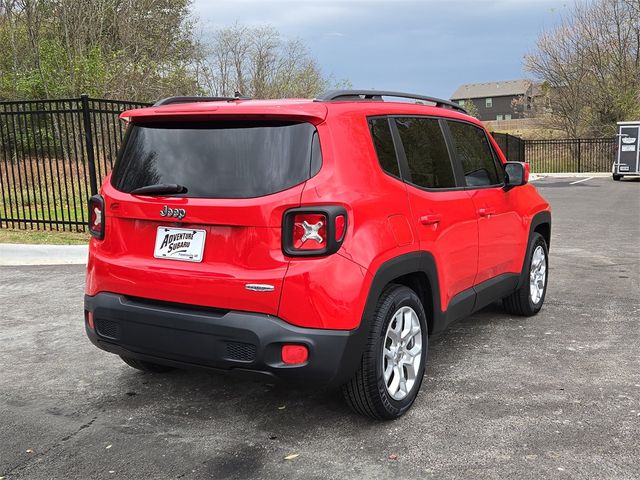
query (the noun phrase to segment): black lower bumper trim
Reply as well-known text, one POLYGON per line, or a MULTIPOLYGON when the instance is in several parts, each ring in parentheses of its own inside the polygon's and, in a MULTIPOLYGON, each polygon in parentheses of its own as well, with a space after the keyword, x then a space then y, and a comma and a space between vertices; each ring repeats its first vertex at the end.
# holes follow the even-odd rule
POLYGON ((291 325, 274 316, 247 312, 198 309, 185 305, 153 303, 112 293, 100 293, 94 296, 85 296, 85 310, 93 313, 95 329, 86 328, 89 339, 99 348, 117 354, 183 368, 197 367, 255 375, 275 380, 281 380, 299 385, 337 386, 349 379, 359 364, 362 353, 362 342, 360 331, 345 331, 302 328, 291 325), (293 366, 284 364, 281 359, 281 346, 285 343, 302 344, 307 346, 310 356, 305 364, 293 366))

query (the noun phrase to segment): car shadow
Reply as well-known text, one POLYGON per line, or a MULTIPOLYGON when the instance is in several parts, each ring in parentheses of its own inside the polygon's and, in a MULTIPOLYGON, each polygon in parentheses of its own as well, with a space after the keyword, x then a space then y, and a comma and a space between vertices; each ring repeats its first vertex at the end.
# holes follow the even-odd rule
MULTIPOLYGON (((277 383, 271 383, 239 376, 202 370, 176 370, 163 374, 156 374, 139 372, 123 364, 119 370, 117 382, 121 392, 110 402, 114 408, 151 409, 176 423, 187 419, 209 422, 243 418, 261 422, 266 437, 277 436, 283 427, 282 420, 287 419, 286 424, 303 422, 307 428, 313 428, 314 419, 324 424, 330 419, 343 422, 347 419, 360 427, 377 423, 351 412, 343 400, 340 390, 311 387, 303 389, 277 383)), ((495 303, 469 317, 462 319, 430 342, 427 375, 437 376, 439 370, 464 359, 467 351, 474 343, 473 336, 484 336, 482 327, 506 321, 514 322, 513 318, 506 314, 499 303, 495 303)))
POLYGON ((462 363, 487 340, 491 327, 515 320, 505 313, 498 302, 458 322, 432 342, 422 389, 415 405, 405 416, 394 422, 381 422, 363 417, 351 411, 343 400, 340 391, 317 388, 301 389, 202 370, 185 371, 176 370, 163 374, 138 372, 124 364, 114 363, 115 373, 109 368, 105 374, 113 374, 114 391, 106 392, 88 407, 94 412, 98 411, 118 434, 142 436, 148 439, 162 438, 166 441, 191 444, 206 438, 220 446, 213 455, 200 463, 212 478, 247 478, 270 462, 264 452, 289 450, 316 444, 319 438, 333 438, 335 431, 341 432, 335 448, 367 438, 373 438, 428 419, 433 406, 444 392, 457 388, 450 383, 451 368, 462 363))

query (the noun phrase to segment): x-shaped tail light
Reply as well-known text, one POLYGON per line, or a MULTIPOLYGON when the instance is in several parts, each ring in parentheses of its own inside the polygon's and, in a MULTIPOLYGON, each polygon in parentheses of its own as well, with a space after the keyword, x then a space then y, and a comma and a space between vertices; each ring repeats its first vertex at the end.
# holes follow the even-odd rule
POLYGON ((304 219, 301 224, 304 230, 304 232, 301 238, 302 243, 308 240, 312 240, 321 243, 325 240, 320 236, 319 232, 324 223, 323 221, 319 221, 314 224, 310 224, 304 219))
POLYGON ((295 257, 306 256, 325 256, 336 252, 341 246, 345 236, 347 227, 347 213, 343 207, 334 205, 326 206, 302 207, 288 210, 283 217, 283 251, 286 255, 295 257))

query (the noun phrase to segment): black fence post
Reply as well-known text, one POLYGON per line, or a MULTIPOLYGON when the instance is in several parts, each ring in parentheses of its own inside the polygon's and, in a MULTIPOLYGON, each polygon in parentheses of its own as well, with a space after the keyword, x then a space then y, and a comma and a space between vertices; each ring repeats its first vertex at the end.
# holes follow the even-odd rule
POLYGON ((510 161, 512 160, 510 153, 509 146, 509 139, 510 135, 508 133, 505 137, 505 153, 507 157, 507 160, 510 161))
POLYGON ((577 139, 577 161, 578 165, 577 167, 578 173, 581 173, 582 169, 581 168, 581 139, 577 139))
POLYGON ((92 127, 89 108, 89 99, 87 94, 81 94, 81 104, 84 128, 85 144, 88 166, 89 178, 91 194, 94 195, 98 193, 97 176, 94 151, 92 127))

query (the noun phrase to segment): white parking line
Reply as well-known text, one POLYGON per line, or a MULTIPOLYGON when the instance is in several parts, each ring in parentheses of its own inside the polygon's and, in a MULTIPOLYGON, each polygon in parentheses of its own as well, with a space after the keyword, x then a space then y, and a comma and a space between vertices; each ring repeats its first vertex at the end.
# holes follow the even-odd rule
POLYGON ((587 181, 594 178, 595 177, 586 177, 588 178, 581 179, 570 183, 569 185, 572 185, 587 181))

